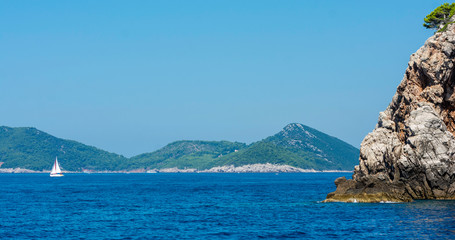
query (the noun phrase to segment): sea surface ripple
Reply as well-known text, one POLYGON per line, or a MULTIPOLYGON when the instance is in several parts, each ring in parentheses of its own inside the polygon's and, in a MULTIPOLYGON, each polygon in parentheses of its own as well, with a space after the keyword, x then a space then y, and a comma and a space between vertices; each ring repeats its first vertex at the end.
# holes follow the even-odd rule
POLYGON ((61 178, 51 178, 46 174, 0 174, 0 239, 291 239, 455 239, 455 201, 419 201, 397 204, 321 203, 327 193, 335 190, 334 179, 341 176, 349 177, 351 173, 241 174, 230 173, 226 174, 194 173, 177 174, 168 173, 164 174, 67 174, 61 178))

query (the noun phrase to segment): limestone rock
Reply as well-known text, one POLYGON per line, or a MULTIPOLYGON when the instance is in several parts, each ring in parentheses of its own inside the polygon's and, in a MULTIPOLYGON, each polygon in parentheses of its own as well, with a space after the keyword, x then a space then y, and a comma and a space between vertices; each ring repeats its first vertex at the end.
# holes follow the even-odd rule
POLYGON ((387 109, 379 114, 378 122, 374 130, 366 136, 361 145, 359 163, 355 168, 352 180, 336 179, 337 191, 328 194, 326 201, 363 202, 402 201, 411 201, 415 199, 455 199, 455 80, 455 24, 451 24, 445 32, 436 34, 428 39, 422 47, 411 56, 405 75, 387 109))
POLYGON ((216 173, 286 173, 309 172, 316 172, 312 169, 303 169, 294 167, 287 165, 282 165, 266 163, 267 164, 252 164, 235 167, 234 165, 226 166, 215 167, 207 170, 203 170, 199 172, 216 173))

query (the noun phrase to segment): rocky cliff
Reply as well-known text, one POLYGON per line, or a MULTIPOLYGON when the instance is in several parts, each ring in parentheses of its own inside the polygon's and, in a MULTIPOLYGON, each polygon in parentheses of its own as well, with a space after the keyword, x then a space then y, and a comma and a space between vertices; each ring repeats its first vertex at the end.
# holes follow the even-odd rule
POLYGON ((362 142, 360 151, 359 164, 355 169, 352 181, 342 178, 336 179, 337 190, 327 195, 326 201, 365 202, 396 201, 411 201, 415 199, 455 199, 455 76, 454 72, 455 48, 455 24, 450 24, 446 32, 438 33, 428 39, 422 47, 411 56, 405 75, 387 109, 379 114, 379 119, 374 131, 368 134, 362 142))

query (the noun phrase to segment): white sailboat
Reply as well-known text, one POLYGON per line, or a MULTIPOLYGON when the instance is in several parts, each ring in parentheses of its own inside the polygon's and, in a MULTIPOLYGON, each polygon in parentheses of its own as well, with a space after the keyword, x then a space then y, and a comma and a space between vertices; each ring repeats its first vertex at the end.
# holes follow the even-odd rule
POLYGON ((56 158, 50 174, 50 177, 62 177, 63 175, 58 163, 57 156, 56 158))

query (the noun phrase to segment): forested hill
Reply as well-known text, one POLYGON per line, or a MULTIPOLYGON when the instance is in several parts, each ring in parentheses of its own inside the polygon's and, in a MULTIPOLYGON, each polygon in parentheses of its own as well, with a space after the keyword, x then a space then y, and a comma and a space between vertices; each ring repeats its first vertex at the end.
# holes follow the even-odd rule
POLYGON ((252 144, 246 148, 239 151, 223 157, 218 160, 218 165, 232 165, 239 166, 247 164, 264 163, 284 164, 305 169, 326 170, 346 170, 351 169, 358 164, 359 150, 351 145, 334 137, 328 135, 310 127, 298 123, 294 123, 286 126, 283 130, 276 134, 261 141, 252 144))
POLYGON ((228 155, 245 148, 246 144, 237 142, 221 141, 176 141, 154 152, 142 154, 131 158, 126 168, 138 168, 142 167, 159 169, 176 167, 181 169, 186 168, 206 169, 216 165, 219 158, 223 156, 228 155))
POLYGON ((230 165, 239 166, 250 164, 267 163, 286 165, 307 169, 324 170, 346 170, 351 169, 358 163, 359 151, 358 149, 336 138, 301 124, 295 123, 286 126, 283 130, 276 134, 263 140, 247 145, 240 143, 235 143, 224 141, 218 142, 196 141, 181 141, 172 143, 161 149, 152 153, 142 154, 130 159, 129 167, 166 168, 187 168, 206 169, 214 167, 230 165))
POLYGON ((348 170, 353 168, 358 162, 359 153, 358 149, 336 138, 304 125, 296 123, 287 125, 283 130, 276 134, 263 140, 248 145, 244 143, 224 141, 176 141, 154 152, 141 154, 130 158, 125 157, 74 141, 61 139, 50 135, 35 128, 20 128, 0 127, 0 168, 22 168, 34 170, 50 170, 56 156, 64 169, 71 171, 91 170, 100 171, 106 170, 111 171, 121 170, 179 168, 194 168, 200 170, 229 165, 240 166, 249 164, 266 163, 285 165, 307 169, 324 170, 348 170))
POLYGON ((125 157, 74 141, 61 139, 48 134, 35 128, 23 127, 15 128, 0 126, 0 156, 1 168, 22 168, 34 170, 50 170, 55 158, 58 157, 60 164, 64 170, 75 171, 81 171, 82 169, 105 170, 118 170, 122 163, 128 161, 125 157))

